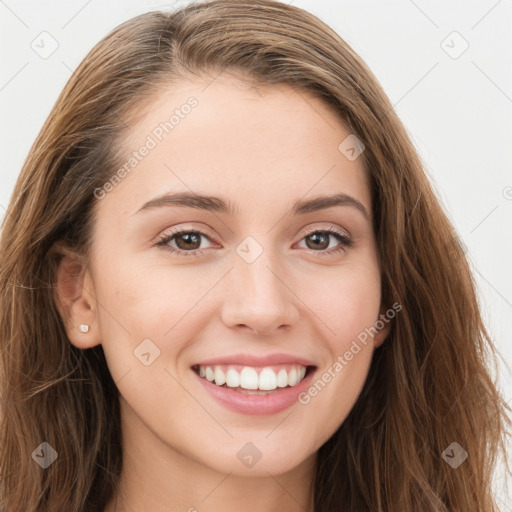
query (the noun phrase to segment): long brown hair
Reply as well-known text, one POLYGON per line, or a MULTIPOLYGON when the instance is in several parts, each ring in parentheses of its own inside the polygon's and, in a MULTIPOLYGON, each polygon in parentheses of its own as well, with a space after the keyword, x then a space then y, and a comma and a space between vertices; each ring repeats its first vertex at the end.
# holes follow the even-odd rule
POLYGON ((384 344, 375 351, 367 381, 349 416, 319 451, 314 486, 315 512, 385 512, 498 511, 491 490, 492 471, 509 433, 509 409, 493 382, 489 366, 498 356, 480 315, 472 274, 457 234, 445 215, 424 172, 423 165, 385 93, 371 71, 339 35, 313 15, 301 9, 271 0, 217 0, 192 4, 174 13, 152 12, 133 18, 116 28, 91 50, 64 88, 29 153, 15 187, 2 228, 0 246, 1 427, 0 442, 1 509, 5 512, 80 512, 102 510, 115 491, 122 464, 119 397, 100 346, 80 351, 69 342, 54 300, 55 272, 59 254, 51 250, 58 241, 86 257, 91 245, 95 203, 94 190, 105 183, 122 162, 121 140, 135 110, 159 88, 185 77, 213 76, 227 69, 254 84, 287 84, 323 99, 366 147, 362 155, 370 181, 375 232, 382 275, 382 301, 388 307, 397 301, 402 307, 384 344), (468 458, 455 469, 441 455, 455 441, 468 453, 468 458), (57 451, 58 458, 44 470, 33 460, 41 452, 44 441, 57 451))

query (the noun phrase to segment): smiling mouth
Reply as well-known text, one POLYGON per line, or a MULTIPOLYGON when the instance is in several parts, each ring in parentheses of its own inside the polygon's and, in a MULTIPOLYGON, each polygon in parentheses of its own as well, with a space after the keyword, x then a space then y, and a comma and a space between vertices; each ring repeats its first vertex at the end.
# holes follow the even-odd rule
POLYGON ((229 364, 231 365, 196 365, 192 366, 192 370, 200 377, 219 387, 230 388, 241 393, 255 395, 263 395, 276 393, 284 389, 296 386, 313 371, 317 368, 314 366, 305 366, 297 364, 285 364, 260 367, 255 367, 229 364))

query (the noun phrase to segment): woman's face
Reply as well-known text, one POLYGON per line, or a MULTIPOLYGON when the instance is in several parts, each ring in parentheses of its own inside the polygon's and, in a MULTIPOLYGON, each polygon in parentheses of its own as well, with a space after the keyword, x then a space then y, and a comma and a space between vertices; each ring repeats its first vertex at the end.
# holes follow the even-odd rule
POLYGON ((183 82, 160 94, 124 141, 127 165, 120 178, 97 193, 96 216, 90 269, 83 286, 91 306, 88 318, 76 318, 77 323, 91 323, 91 332, 72 334, 73 343, 83 348, 101 343, 113 378, 120 391, 125 439, 140 439, 140 453, 155 446, 220 472, 254 476, 281 473, 308 461, 345 419, 363 388, 374 348, 384 340, 387 328, 374 337, 361 335, 379 320, 381 292, 370 192, 362 161, 347 131, 324 103, 303 91, 299 93, 289 86, 270 86, 257 91, 224 74, 211 82, 183 82), (333 202, 318 199, 343 195, 353 198, 333 202))

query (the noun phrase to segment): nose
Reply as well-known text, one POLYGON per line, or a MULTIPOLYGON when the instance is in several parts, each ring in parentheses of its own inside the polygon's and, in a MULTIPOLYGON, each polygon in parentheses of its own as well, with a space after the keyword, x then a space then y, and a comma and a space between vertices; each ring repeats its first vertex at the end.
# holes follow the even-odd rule
POLYGON ((249 263, 240 258, 235 258, 234 267, 227 277, 225 285, 225 298, 222 308, 222 320, 229 328, 250 329, 257 334, 271 334, 278 329, 288 328, 297 322, 300 314, 297 305, 297 297, 288 283, 284 272, 279 265, 273 264, 264 251, 256 261, 249 263))

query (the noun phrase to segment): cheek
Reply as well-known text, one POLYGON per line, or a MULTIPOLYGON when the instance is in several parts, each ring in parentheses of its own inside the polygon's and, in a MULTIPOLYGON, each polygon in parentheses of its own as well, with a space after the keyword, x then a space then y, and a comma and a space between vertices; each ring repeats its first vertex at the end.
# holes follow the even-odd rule
MULTIPOLYGON (((325 365, 318 369, 310 386, 299 398, 299 403, 304 406, 306 417, 315 418, 313 426, 317 435, 321 434, 325 441, 343 422, 349 414, 357 400, 367 378, 373 354, 373 346, 371 341, 372 329, 377 317, 362 295, 357 301, 354 296, 348 295, 344 299, 340 300, 338 314, 333 313, 328 320, 336 335, 326 335, 324 341, 328 356, 325 360, 325 365)), ((378 305, 376 301, 374 306, 377 311, 378 305)))
POLYGON ((105 309, 110 313, 131 331, 161 338, 174 324, 182 316, 193 309, 210 286, 207 279, 199 279, 197 271, 195 273, 182 266, 174 266, 162 264, 150 265, 134 257, 131 259, 119 260, 117 266, 107 273, 97 288, 105 309))
POLYGON ((321 436, 325 441, 333 434, 346 419, 359 397, 367 378, 373 352, 371 345, 359 343, 351 346, 351 348, 340 355, 326 368, 319 372, 305 393, 299 397, 299 401, 305 408, 309 410, 308 415, 315 418, 315 425, 320 426, 317 435, 321 432, 321 436))
POLYGON ((319 369, 312 384, 299 401, 313 415, 318 419, 316 425, 321 425, 326 439, 345 419, 353 407, 359 396, 367 377, 373 353, 372 336, 376 333, 373 329, 379 317, 380 301, 380 277, 376 261, 365 265, 348 267, 340 270, 335 279, 326 280, 323 286, 310 287, 307 303, 317 318, 317 322, 324 334, 322 342, 327 351, 328 356, 325 360, 325 366, 319 369))
POLYGON ((346 351, 350 345, 351 341, 374 325, 378 319, 381 299, 380 277, 378 268, 372 260, 368 260, 368 264, 348 265, 340 268, 328 275, 318 276, 313 275, 301 283, 300 294, 310 311, 309 318, 315 318, 316 324, 323 325, 321 332, 325 334, 325 339, 328 343, 331 353, 337 355, 346 351))
MULTIPOLYGON (((207 321, 207 316, 201 308, 201 301, 219 278, 218 271, 200 273, 190 267, 175 265, 155 264, 151 265, 132 256, 131 258, 117 258, 114 264, 108 263, 98 265, 96 275, 101 276, 94 285, 98 300, 99 319, 103 338, 102 343, 114 380, 134 369, 139 369, 141 363, 136 358, 137 351, 142 342, 158 356, 153 366, 164 368, 176 360, 181 349, 185 348, 185 340, 190 339, 200 327, 201 323, 207 321)), ((103 261, 108 262, 108 258, 103 257, 103 261)))

